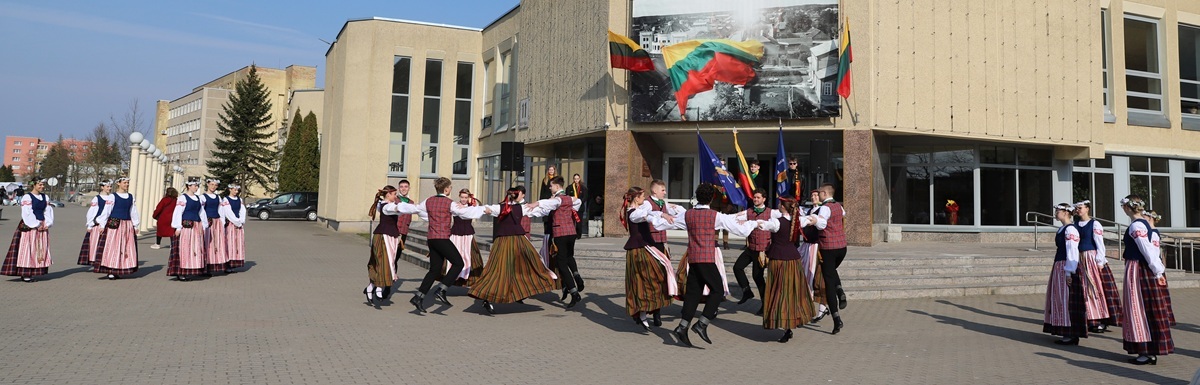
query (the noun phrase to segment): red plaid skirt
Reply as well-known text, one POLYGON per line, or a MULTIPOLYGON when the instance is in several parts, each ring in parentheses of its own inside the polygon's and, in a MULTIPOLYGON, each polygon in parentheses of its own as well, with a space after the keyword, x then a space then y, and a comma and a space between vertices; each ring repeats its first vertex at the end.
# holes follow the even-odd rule
POLYGON ((1147 264, 1136 261, 1126 261, 1126 297, 1131 297, 1131 281, 1136 280, 1140 301, 1131 299, 1126 302, 1126 310, 1123 327, 1123 345, 1126 351, 1131 354, 1166 355, 1175 352, 1170 327, 1176 324, 1172 308, 1168 287, 1158 284, 1147 264), (1144 342, 1129 341, 1136 338, 1139 329, 1148 332, 1149 340, 1144 342), (1144 321, 1141 326, 1131 320, 1144 321))
POLYGON ((1108 264, 1104 264, 1100 270, 1101 282, 1103 289, 1106 303, 1110 317, 1106 319, 1089 321, 1089 326, 1100 326, 1101 324, 1112 326, 1120 326, 1122 308, 1120 300, 1120 293, 1118 290, 1113 273, 1108 264))
POLYGON ((198 222, 193 228, 177 229, 178 234, 171 237, 172 244, 168 263, 167 276, 184 276, 205 274, 209 272, 207 265, 202 264, 196 268, 183 268, 181 262, 181 250, 185 245, 190 249, 186 252, 194 253, 191 257, 194 259, 198 253, 200 258, 203 262, 203 230, 198 222), (182 239, 180 234, 190 238, 186 239, 182 239), (198 249, 196 243, 200 243, 198 249))
POLYGON ((91 230, 86 231, 81 247, 77 264, 80 265, 90 266, 94 264, 97 247, 101 241, 99 235, 103 234, 102 227, 98 227, 91 230), (102 231, 92 231, 99 229, 102 231))
POLYGON ((1043 332, 1064 337, 1072 337, 1087 338, 1086 306, 1081 276, 1077 273, 1068 285, 1066 281, 1066 274, 1063 270, 1064 261, 1054 263, 1048 287, 1043 332), (1066 290, 1066 314, 1060 314, 1063 310, 1062 297, 1064 286, 1066 290))
MULTIPOLYGON (((31 230, 26 232, 22 232, 18 229, 14 233, 8 252, 0 268, 0 275, 28 277, 48 274, 48 267, 35 268, 17 267, 21 240, 25 237, 32 237, 37 236, 37 230, 31 230)), ((46 237, 47 248, 48 247, 48 232, 43 232, 42 236, 46 237)), ((46 254, 47 259, 51 258, 47 249, 46 254)))

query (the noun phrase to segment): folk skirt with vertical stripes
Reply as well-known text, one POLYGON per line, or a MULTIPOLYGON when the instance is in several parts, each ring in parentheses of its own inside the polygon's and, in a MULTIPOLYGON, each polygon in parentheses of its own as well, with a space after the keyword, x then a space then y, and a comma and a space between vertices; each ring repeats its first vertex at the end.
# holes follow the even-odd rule
POLYGON ((97 249, 97 261, 92 271, 103 274, 124 275, 135 273, 138 269, 138 253, 136 241, 136 231, 131 220, 120 220, 117 230, 104 227, 99 227, 104 232, 103 239, 97 249))
POLYGON ((1080 252, 1080 258, 1081 272, 1086 280, 1083 284, 1084 296, 1086 308, 1086 313, 1085 317, 1090 325, 1097 321, 1109 318, 1110 316, 1106 299, 1105 298, 1105 292, 1100 271, 1100 267, 1095 260, 1096 250, 1080 252))
POLYGON ((1112 326, 1120 326, 1122 317, 1121 294, 1118 290, 1112 270, 1107 263, 1100 267, 1100 275, 1106 303, 1109 314, 1109 318, 1089 322, 1089 326, 1098 326, 1102 324, 1112 326))
POLYGON ((810 297, 810 293, 806 278, 801 271, 802 260, 773 260, 768 261, 767 268, 766 289, 763 295, 763 329, 791 329, 800 327, 808 323, 815 314, 814 305, 810 297))
MULTIPOLYGON (((464 264, 462 271, 460 273, 456 284, 462 286, 470 286, 478 277, 482 272, 484 268, 484 264, 480 250, 474 236, 472 235, 451 235, 450 240, 455 246, 463 260, 464 264)), ((443 269, 443 274, 449 271, 451 264, 446 260, 443 269)))
POLYGON ((206 261, 210 271, 224 271, 227 260, 227 249, 225 235, 221 219, 209 219, 210 226, 204 230, 205 252, 206 261))
POLYGON ((538 252, 525 236, 521 235, 496 237, 492 244, 488 260, 480 275, 474 279, 468 291, 468 295, 474 298, 494 303, 510 303, 539 294, 555 290, 555 282, 551 275, 551 271, 544 265, 538 252))
POLYGON ((245 252, 244 229, 228 222, 224 229, 227 246, 227 255, 226 268, 229 269, 245 266, 245 252))
POLYGON ((369 281, 377 287, 385 288, 384 292, 390 294, 390 288, 397 278, 396 271, 396 256, 399 251, 400 238, 382 234, 373 234, 371 240, 371 255, 367 265, 368 270, 369 281))
POLYGON ((101 241, 102 236, 104 233, 104 226, 95 226, 86 231, 81 248, 77 264, 79 265, 92 266, 96 261, 96 251, 101 241))
POLYGON ((23 232, 18 229, 15 233, 3 263, 0 267, 0 275, 12 276, 29 277, 47 274, 49 268, 52 264, 52 257, 50 252, 48 231, 41 231, 34 229, 23 232))
POLYGON ((1176 324, 1173 313, 1168 287, 1159 285, 1148 265, 1137 260, 1125 260, 1126 265, 1123 298, 1125 306, 1122 320, 1123 344, 1126 351, 1131 354, 1165 355, 1175 352, 1170 327, 1176 324))
POLYGON ((819 262, 820 258, 820 252, 816 243, 803 243, 797 248, 801 255, 801 264, 809 290, 809 294, 813 303, 823 305, 827 302, 824 289, 824 280, 819 262))
POLYGON ((678 287, 675 283, 674 270, 666 256, 653 246, 646 246, 626 251, 626 269, 625 280, 627 313, 632 317, 637 317, 640 312, 654 312, 671 304, 672 298, 672 287, 678 292, 678 287))
POLYGON ((1077 275, 1068 285, 1067 274, 1063 271, 1066 261, 1056 261, 1053 266, 1048 284, 1044 312, 1044 323, 1043 332, 1064 337, 1087 338, 1086 315, 1083 288, 1081 280, 1077 275))
POLYGON ((209 272, 206 261, 204 228, 200 222, 195 222, 193 227, 176 229, 176 235, 171 237, 172 243, 168 263, 167 276, 188 276, 205 274, 209 272))

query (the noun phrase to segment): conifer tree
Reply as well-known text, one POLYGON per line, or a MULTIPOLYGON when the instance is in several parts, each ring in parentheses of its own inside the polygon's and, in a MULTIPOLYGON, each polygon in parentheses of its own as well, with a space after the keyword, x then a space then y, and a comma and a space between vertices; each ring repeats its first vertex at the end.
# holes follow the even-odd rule
POLYGON ((253 186, 259 186, 269 192, 275 191, 275 161, 277 155, 272 142, 270 103, 268 91, 257 75, 256 66, 252 65, 246 78, 238 81, 235 86, 235 91, 224 105, 218 124, 218 134, 214 142, 213 159, 206 162, 210 176, 220 180, 222 184, 235 183, 243 186, 243 191, 248 191, 253 186))
POLYGON ((311 111, 304 119, 297 110, 283 152, 281 156, 279 178, 280 191, 317 191, 317 184, 319 172, 319 151, 316 138, 316 117, 311 111))

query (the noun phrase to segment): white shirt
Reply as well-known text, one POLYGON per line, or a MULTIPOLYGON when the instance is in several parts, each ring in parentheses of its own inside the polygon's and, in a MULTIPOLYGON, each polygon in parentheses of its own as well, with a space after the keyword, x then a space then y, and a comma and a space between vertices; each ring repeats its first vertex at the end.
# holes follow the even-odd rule
MULTIPOLYGON (((792 220, 791 215, 785 214, 779 210, 772 210, 771 219, 763 221, 759 227, 761 229, 772 233, 780 231, 780 223, 779 218, 784 218, 792 220)), ((810 225, 808 216, 803 216, 799 217, 800 227, 804 227, 810 225)))
MULTIPOLYGON (((536 203, 538 208, 546 210, 547 212, 552 211, 559 208, 561 204, 561 200, 558 196, 547 199, 539 200, 536 203)), ((575 211, 579 210, 581 206, 582 200, 572 197, 572 206, 575 211)))
POLYGON ((1155 278, 1160 278, 1166 270, 1161 258, 1161 242, 1157 234, 1150 234, 1146 226, 1141 222, 1133 222, 1128 229, 1129 234, 1133 237, 1137 246, 1150 268, 1155 278))
MULTIPOLYGON (((176 229, 182 229, 182 216, 188 202, 187 193, 180 195, 177 199, 176 208, 173 212, 172 219, 172 227, 176 229)), ((206 199, 201 195, 194 196, 199 202, 201 207, 199 211, 200 223, 202 223, 202 228, 208 229, 209 225, 209 221, 204 212, 203 205, 206 199)))
POLYGON ((247 216, 247 209, 243 201, 240 206, 240 210, 238 213, 234 213, 230 201, 237 201, 241 199, 237 197, 226 197, 228 198, 223 198, 219 207, 219 213, 224 220, 239 228, 243 227, 247 216))
MULTIPOLYGON (((1095 260, 1097 264, 1102 266, 1107 263, 1106 250, 1104 243, 1104 229, 1101 223, 1091 218, 1093 234, 1093 243, 1096 248, 1096 253, 1095 260)), ((1080 221, 1076 224, 1081 228, 1085 227, 1088 221, 1080 221)))
MULTIPOLYGON (((437 197, 446 197, 441 195, 438 195, 433 197, 427 198, 418 204, 403 203, 403 202, 394 204, 399 214, 417 214, 422 220, 429 221, 428 212, 426 208, 426 202, 430 199, 437 197)), ((466 211, 462 209, 467 206, 460 205, 455 202, 450 205, 450 209, 452 216, 457 216, 462 218, 466 215, 471 215, 466 211)))
MULTIPOLYGON (((34 228, 40 227, 42 223, 37 219, 33 212, 31 193, 27 193, 21 197, 20 202, 22 220, 27 227, 34 228)), ((46 206, 44 214, 46 228, 51 227, 54 222, 53 205, 50 204, 48 198, 45 194, 40 194, 38 200, 45 202, 46 206)))
POLYGON ((1068 274, 1074 274, 1077 269, 1079 261, 1079 249, 1078 247, 1080 238, 1077 230, 1072 226, 1063 226, 1059 228, 1058 233, 1065 233, 1066 243, 1066 257, 1067 259, 1064 265, 1064 271, 1068 274))
POLYGON ((107 195, 100 194, 93 198, 85 218, 86 220, 86 228, 90 230, 93 226, 99 225, 99 221, 96 220, 102 211, 99 207, 99 203, 101 200, 105 201, 105 207, 111 206, 114 202, 111 194, 107 195))
MULTIPOLYGON (((122 199, 134 199, 131 203, 130 216, 132 224, 135 229, 140 225, 140 216, 137 207, 137 199, 128 193, 116 193, 112 196, 118 196, 122 199)), ((104 209, 95 220, 100 225, 104 225, 110 216, 115 205, 115 197, 113 200, 107 202, 104 209)))
MULTIPOLYGON (((814 208, 815 214, 817 215, 817 219, 815 225, 818 230, 824 230, 827 226, 827 222, 831 215, 831 209, 823 204, 814 208)), ((846 213, 844 207, 842 207, 842 214, 844 217, 846 213)), ((822 203, 833 202, 832 198, 827 200, 822 203)))
MULTIPOLYGON (((760 221, 747 221, 740 223, 735 215, 730 214, 716 213, 714 230, 728 230, 730 233, 740 237, 747 237, 753 230, 759 226, 760 221)), ((686 211, 681 209, 683 213, 675 217, 674 226, 673 228, 686 230, 687 228, 685 221, 686 211)), ((709 209, 709 205, 697 205, 692 209, 709 209)))
POLYGON ((656 231, 663 231, 674 228, 673 224, 666 219, 662 217, 664 212, 657 211, 653 211, 653 207, 649 201, 644 201, 642 205, 627 208, 627 211, 632 211, 629 215, 629 221, 632 223, 649 223, 652 229, 656 231))

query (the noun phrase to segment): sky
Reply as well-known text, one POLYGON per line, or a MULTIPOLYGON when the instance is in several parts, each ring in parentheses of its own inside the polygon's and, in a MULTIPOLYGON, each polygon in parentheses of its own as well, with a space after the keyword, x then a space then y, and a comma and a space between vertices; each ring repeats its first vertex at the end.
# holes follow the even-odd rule
POLYGON ((204 1, 0 1, 0 78, 0 136, 33 136, 55 141, 59 135, 84 139, 95 126, 115 115, 119 121, 136 100, 144 122, 152 126, 155 102, 185 96, 192 88, 252 63, 265 67, 284 68, 291 64, 317 66, 317 87, 324 87, 325 53, 331 43, 347 19, 382 17, 482 28, 518 4, 518 0, 447 0, 251 1, 210 0, 204 1))

